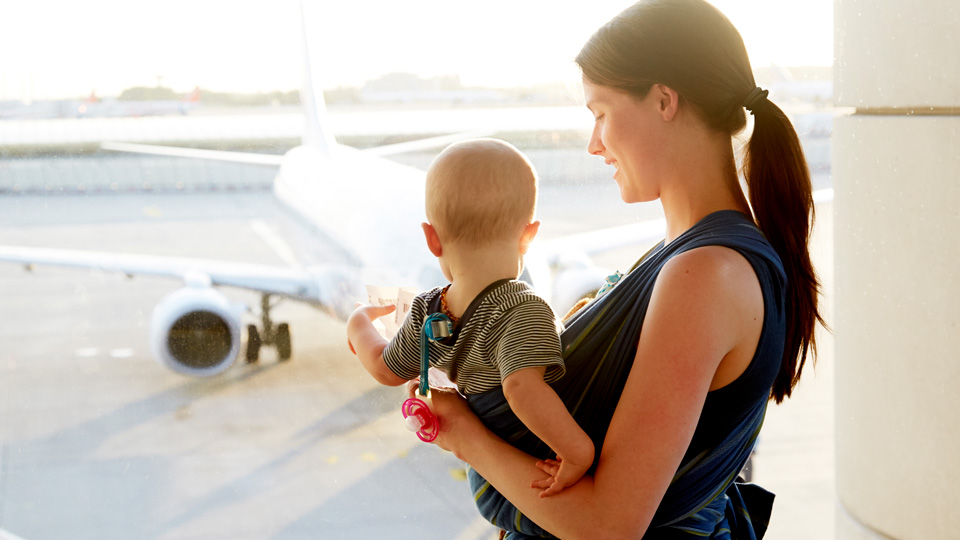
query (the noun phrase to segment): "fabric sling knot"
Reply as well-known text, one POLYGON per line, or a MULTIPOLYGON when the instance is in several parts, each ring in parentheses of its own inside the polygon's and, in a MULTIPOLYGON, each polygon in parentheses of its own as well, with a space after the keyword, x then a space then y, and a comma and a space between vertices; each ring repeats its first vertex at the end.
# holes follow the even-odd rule
MULTIPOLYGON (((736 211, 721 211, 710 215, 669 244, 655 246, 612 288, 568 320, 561 339, 567 372, 563 378, 551 384, 595 444, 597 460, 601 454, 602 443, 634 359, 637 341, 657 276, 665 263, 674 255, 699 247, 714 245, 730 247, 744 256, 755 269, 764 294, 765 315, 764 332, 755 357, 741 378, 762 375, 763 384, 753 384, 755 397, 730 423, 731 427, 702 448, 690 448, 662 500, 644 539, 702 538, 755 540, 763 537, 772 507, 773 495, 757 486, 735 481, 758 439, 773 379, 780 362, 785 324, 784 305, 785 278, 779 258, 750 219, 736 211)), ((515 540, 552 536, 518 510, 470 467, 467 476, 480 513, 494 525, 507 531, 505 538, 515 540)), ((553 457, 549 449, 527 430, 494 391, 467 397, 471 407, 491 430, 515 446, 539 459, 553 457)), ((705 408, 724 399, 723 388, 709 394, 705 408)))

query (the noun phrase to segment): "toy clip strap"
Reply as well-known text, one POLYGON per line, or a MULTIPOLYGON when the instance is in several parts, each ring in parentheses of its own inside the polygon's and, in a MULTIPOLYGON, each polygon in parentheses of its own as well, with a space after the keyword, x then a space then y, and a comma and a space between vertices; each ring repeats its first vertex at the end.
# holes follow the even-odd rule
POLYGON ((435 313, 428 316, 424 322, 421 334, 421 365, 420 382, 418 391, 421 396, 427 396, 429 391, 428 373, 429 365, 429 341, 438 341, 452 335, 453 331, 453 324, 449 317, 442 313, 435 313))

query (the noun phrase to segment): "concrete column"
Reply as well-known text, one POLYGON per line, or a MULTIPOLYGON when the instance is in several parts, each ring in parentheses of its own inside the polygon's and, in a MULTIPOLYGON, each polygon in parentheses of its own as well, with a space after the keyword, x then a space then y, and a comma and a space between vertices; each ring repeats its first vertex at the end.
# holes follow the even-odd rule
POLYGON ((960 251, 960 2, 936 0, 835 0, 835 95, 840 106, 853 108, 853 114, 836 119, 834 132, 835 240, 836 473, 838 498, 837 535, 838 539, 911 539, 956 538, 960 529, 960 251))

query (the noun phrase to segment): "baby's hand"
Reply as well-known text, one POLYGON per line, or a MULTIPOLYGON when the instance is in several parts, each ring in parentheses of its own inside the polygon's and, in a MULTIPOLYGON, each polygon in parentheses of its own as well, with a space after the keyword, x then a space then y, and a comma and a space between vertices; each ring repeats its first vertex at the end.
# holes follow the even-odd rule
POLYGON ((355 305, 355 310, 351 317, 359 315, 366 316, 371 322, 382 316, 386 315, 392 312, 396 309, 396 305, 377 306, 358 304, 355 305))
POLYGON ((537 461, 536 466, 551 476, 543 480, 532 482, 531 487, 541 489, 540 497, 547 497, 560 492, 567 487, 576 483, 586 472, 589 468, 589 464, 574 464, 568 461, 564 461, 558 456, 557 460, 548 459, 543 461, 537 461))
POLYGON ((370 325, 378 318, 392 312, 396 309, 396 305, 377 306, 365 305, 357 303, 354 311, 347 320, 347 328, 348 346, 352 354, 357 354, 352 342, 352 337, 358 332, 362 331, 362 326, 370 325))

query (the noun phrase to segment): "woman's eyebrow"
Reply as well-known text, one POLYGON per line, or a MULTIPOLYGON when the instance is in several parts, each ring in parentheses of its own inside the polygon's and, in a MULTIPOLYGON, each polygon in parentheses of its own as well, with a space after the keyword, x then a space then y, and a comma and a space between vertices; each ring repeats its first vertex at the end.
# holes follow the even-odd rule
POLYGON ((589 99, 585 99, 585 105, 589 110, 594 111, 595 108, 602 105, 606 102, 604 96, 592 95, 589 99))

